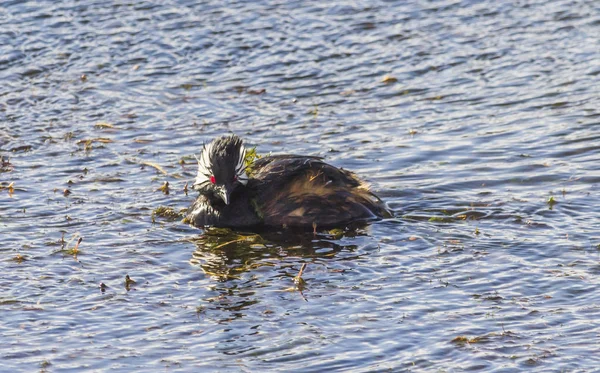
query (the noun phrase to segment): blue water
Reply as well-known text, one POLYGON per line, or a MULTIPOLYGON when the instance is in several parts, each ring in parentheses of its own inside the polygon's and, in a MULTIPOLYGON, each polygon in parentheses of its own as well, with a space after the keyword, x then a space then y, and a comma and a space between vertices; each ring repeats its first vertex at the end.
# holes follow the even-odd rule
POLYGON ((527 2, 385 1, 288 2, 264 1, 199 2, 5 1, 0 5, 0 262, 0 372, 150 371, 427 372, 596 371, 600 362, 599 219, 600 190, 600 8, 595 1, 556 1, 527 2), (195 176, 195 157, 204 142, 233 131, 260 153, 314 154, 364 177, 395 212, 395 217, 346 234, 323 231, 300 236, 283 230, 264 233, 203 231, 152 213, 159 205, 184 210, 196 196, 182 190, 195 176), (302 263, 307 263, 302 292, 293 283, 302 263), (167 180, 171 188, 168 196, 158 190, 167 180), (136 283, 124 286, 128 274, 136 283))

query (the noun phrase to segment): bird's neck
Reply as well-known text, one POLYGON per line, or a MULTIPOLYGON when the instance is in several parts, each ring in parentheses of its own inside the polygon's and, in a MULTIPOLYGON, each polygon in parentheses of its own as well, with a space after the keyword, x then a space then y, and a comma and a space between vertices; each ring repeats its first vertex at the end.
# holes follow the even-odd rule
POLYGON ((221 211, 226 205, 220 196, 215 193, 216 192, 210 191, 206 191, 208 192, 201 193, 205 198, 208 205, 213 209, 217 211, 221 211))

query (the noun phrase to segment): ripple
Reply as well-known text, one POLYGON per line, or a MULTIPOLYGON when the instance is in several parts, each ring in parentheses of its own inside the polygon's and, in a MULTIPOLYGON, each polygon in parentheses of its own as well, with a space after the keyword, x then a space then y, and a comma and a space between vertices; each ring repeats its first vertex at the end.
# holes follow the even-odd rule
POLYGON ((473 370, 593 370, 597 335, 598 211, 598 117, 595 81, 599 47, 595 35, 598 22, 593 2, 543 1, 528 4, 435 2, 427 4, 343 1, 332 4, 308 4, 304 2, 193 2, 109 4, 102 2, 7 2, 0 33, 0 203, 1 269, 9 275, 1 279, 0 307, 4 312, 0 353, 6 370, 183 370, 390 371, 473 370), (298 236, 287 231, 263 233, 247 242, 229 243, 233 237, 195 230, 178 222, 152 218, 152 210, 161 205, 183 210, 195 196, 183 194, 183 185, 195 176, 194 157, 202 143, 226 132, 237 132, 261 153, 313 154, 360 174, 395 211, 395 217, 340 236, 326 232, 298 236), (293 284, 301 264, 307 264, 302 293, 293 284), (167 180, 173 188, 168 196, 156 190, 167 180), (79 236, 83 238, 76 257, 71 252, 79 236), (125 274, 137 281, 126 288, 125 274))

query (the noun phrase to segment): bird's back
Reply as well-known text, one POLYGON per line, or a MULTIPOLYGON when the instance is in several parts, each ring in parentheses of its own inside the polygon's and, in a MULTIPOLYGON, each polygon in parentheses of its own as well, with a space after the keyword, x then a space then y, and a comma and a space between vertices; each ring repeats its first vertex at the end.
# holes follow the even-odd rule
POLYGON ((317 157, 286 155, 263 157, 254 162, 251 179, 255 193, 255 206, 265 225, 273 226, 310 227, 314 225, 321 227, 337 226, 358 221, 365 221, 389 217, 390 213, 383 202, 368 190, 367 186, 351 172, 331 166, 317 157))

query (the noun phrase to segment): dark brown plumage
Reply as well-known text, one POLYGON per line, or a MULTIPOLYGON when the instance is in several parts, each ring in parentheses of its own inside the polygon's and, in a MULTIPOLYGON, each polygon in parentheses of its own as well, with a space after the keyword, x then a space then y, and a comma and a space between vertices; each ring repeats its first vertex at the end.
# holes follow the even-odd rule
POLYGON ((241 142, 236 135, 216 139, 205 147, 199 159, 199 173, 194 186, 201 194, 188 211, 187 220, 195 226, 240 227, 262 226, 283 227, 338 227, 353 223, 391 217, 390 212, 382 201, 369 191, 365 183, 358 179, 354 173, 331 166, 318 157, 287 155, 268 156, 257 160, 252 164, 250 176, 247 176, 243 161, 245 151, 241 142), (223 158, 235 161, 222 162, 223 158), (237 144, 231 148, 226 144, 237 144), (214 149, 225 149, 224 153, 214 149), (219 178, 214 175, 226 175, 219 178), (223 167, 229 168, 224 172, 223 167))

